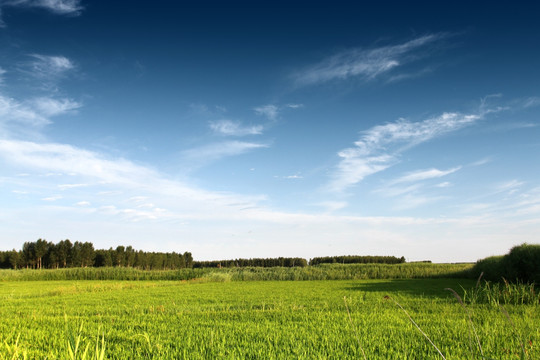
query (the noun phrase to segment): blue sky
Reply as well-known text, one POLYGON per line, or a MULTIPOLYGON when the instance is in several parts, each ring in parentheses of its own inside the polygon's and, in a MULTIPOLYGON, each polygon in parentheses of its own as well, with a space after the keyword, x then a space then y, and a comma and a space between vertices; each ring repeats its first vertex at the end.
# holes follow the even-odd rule
POLYGON ((0 246, 5 251, 36 239, 90 241, 99 249, 124 245, 151 251, 191 251, 196 259, 361 254, 406 256, 407 260, 468 261, 504 252, 522 242, 539 243, 540 226, 540 44, 539 6, 533 1, 515 5, 510 2, 380 3, 333 2, 325 5, 271 2, 196 2, 154 1, 2 0, 0 4, 0 246))

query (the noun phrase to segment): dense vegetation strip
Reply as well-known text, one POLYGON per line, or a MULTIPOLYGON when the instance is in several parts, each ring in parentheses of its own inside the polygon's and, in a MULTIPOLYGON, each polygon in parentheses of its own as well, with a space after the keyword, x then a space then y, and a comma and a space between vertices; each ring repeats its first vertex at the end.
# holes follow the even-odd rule
POLYGON ((405 257, 398 258, 394 256, 368 256, 348 255, 343 256, 338 256, 316 257, 311 259, 309 263, 311 265, 339 263, 343 264, 366 263, 373 263, 396 264, 405 263, 405 257))
POLYGON ((387 264, 326 264, 304 267, 273 267, 269 268, 257 267, 207 268, 201 268, 169 270, 146 270, 123 267, 84 268, 49 269, 35 270, 30 269, 10 270, 0 270, 0 281, 65 280, 183 280, 198 279, 198 281, 210 281, 219 282, 238 281, 303 280, 343 280, 366 279, 395 279, 418 278, 445 278, 469 277, 468 272, 473 264, 448 264, 408 263, 391 265, 387 264))
POLYGON ((308 266, 307 259, 295 257, 294 258, 282 257, 277 258, 256 258, 244 259, 242 258, 230 260, 202 261, 193 261, 193 268, 211 268, 234 267, 303 267, 308 266))

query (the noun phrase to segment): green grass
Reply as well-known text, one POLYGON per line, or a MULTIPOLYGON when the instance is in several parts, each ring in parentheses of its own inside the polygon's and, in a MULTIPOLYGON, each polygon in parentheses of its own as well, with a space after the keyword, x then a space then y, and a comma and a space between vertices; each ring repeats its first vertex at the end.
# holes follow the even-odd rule
MULTIPOLYGON (((444 288, 453 288, 463 297, 462 289, 473 289, 475 280, 458 279, 345 280, 337 281, 231 281, 223 271, 221 282, 206 281, 0 281, 0 359, 23 358, 23 353, 30 359, 71 359, 69 349, 79 337, 79 359, 88 346, 87 359, 95 358, 105 348, 104 358, 111 359, 362 359, 364 351, 367 359, 431 359, 442 358, 393 300, 398 302, 447 359, 480 359, 471 338, 469 320, 460 303, 444 288)), ((540 359, 540 311, 536 305, 504 305, 512 324, 499 308, 489 304, 475 303, 467 307, 486 358, 501 359, 520 359, 524 350, 528 359, 540 359)))
POLYGON ((366 279, 432 278, 437 277, 463 277, 468 276, 473 264, 440 264, 410 263, 408 264, 323 264, 314 266, 290 268, 282 267, 264 268, 260 267, 183 269, 175 270, 144 270, 122 267, 96 268, 74 268, 50 270, 0 270, 0 281, 29 281, 52 280, 185 280, 206 278, 211 280, 218 279, 227 279, 231 281, 286 280, 343 280, 366 279))
POLYGON ((474 304, 480 303, 489 304, 493 306, 506 305, 531 305, 540 306, 540 293, 534 283, 532 284, 518 282, 512 283, 505 280, 502 283, 496 282, 495 283, 486 281, 480 282, 473 288, 468 290, 464 290, 464 300, 469 303, 474 304))

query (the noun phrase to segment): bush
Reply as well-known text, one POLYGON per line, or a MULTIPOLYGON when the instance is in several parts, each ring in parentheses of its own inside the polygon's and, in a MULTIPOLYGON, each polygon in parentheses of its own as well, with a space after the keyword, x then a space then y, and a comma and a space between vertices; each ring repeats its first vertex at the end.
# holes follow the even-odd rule
POLYGON ((472 276, 478 277, 482 272, 487 280, 501 281, 504 279, 511 281, 519 281, 527 283, 533 283, 540 284, 540 245, 528 244, 524 243, 511 249, 509 253, 503 256, 493 256, 477 261, 472 271, 472 276))
POLYGON ((509 254, 505 256, 505 261, 508 272, 508 279, 511 280, 518 279, 525 282, 535 282, 540 285, 540 245, 526 244, 527 243, 514 247, 510 250, 509 254))
POLYGON ((507 271, 503 268, 505 267, 503 263, 504 256, 494 256, 488 257, 484 259, 478 260, 473 269, 473 277, 479 277, 481 273, 485 279, 498 281, 505 277, 506 277, 507 271))

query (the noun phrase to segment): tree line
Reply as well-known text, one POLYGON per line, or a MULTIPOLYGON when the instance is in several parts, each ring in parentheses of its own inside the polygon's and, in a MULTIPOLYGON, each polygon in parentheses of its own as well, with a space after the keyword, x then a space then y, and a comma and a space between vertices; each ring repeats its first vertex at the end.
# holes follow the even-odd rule
POLYGON ((118 246, 114 249, 95 249, 91 242, 72 242, 68 239, 60 241, 56 244, 42 239, 32 242, 25 242, 21 250, 0 251, 0 268, 7 269, 51 269, 81 267, 129 267, 146 270, 172 270, 186 268, 254 267, 305 267, 309 265, 315 265, 331 263, 351 264, 368 263, 396 264, 405 263, 405 257, 398 258, 394 256, 364 256, 354 255, 319 257, 312 258, 309 262, 303 258, 295 257, 261 258, 207 261, 194 261, 191 252, 178 253, 148 252, 134 249, 130 246, 118 246))
POLYGON ((349 255, 344 256, 340 256, 318 257, 312 258, 309 263, 311 265, 339 263, 346 264, 372 263, 391 264, 396 264, 405 263, 405 258, 403 257, 398 258, 394 256, 367 256, 349 255))
POLYGON ((60 241, 56 244, 39 238, 36 242, 25 242, 21 250, 0 251, 0 268, 9 269, 19 269, 23 268, 34 269, 51 269, 81 267, 130 267, 148 270, 160 269, 176 269, 193 267, 193 258, 190 252, 179 253, 145 252, 141 250, 137 251, 130 246, 118 246, 114 249, 95 249, 91 242, 72 242, 68 239, 60 241))
POLYGON ((233 267, 303 267, 308 266, 308 260, 301 258, 294 257, 296 258, 278 257, 280 258, 259 258, 226 260, 210 261, 196 261, 192 264, 194 268, 210 268, 233 267))

